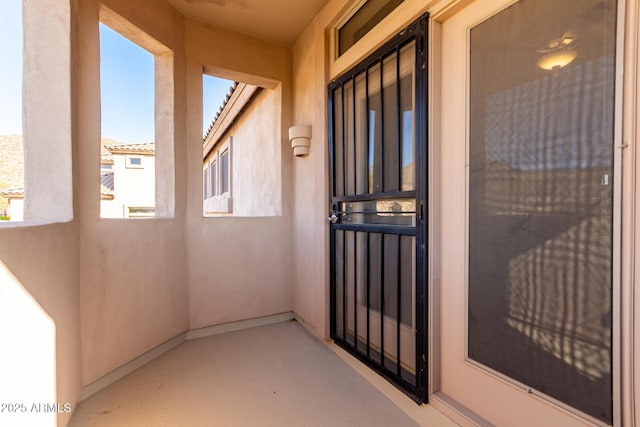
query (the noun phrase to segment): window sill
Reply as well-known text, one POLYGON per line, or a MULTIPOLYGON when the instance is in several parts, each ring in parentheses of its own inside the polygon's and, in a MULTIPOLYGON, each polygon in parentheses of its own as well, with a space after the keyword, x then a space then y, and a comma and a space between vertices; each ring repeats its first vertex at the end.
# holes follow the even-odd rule
POLYGON ((210 214, 228 213, 232 213, 233 209, 233 198, 226 196, 215 196, 205 200, 203 202, 204 211, 205 215, 210 214))

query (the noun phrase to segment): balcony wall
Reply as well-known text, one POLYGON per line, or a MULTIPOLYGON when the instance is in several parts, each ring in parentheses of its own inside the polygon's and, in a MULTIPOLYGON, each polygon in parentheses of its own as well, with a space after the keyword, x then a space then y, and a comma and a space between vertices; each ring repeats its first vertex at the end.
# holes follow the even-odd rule
POLYGON ((78 268, 79 240, 76 221, 72 221, 71 117, 69 24, 72 11, 69 0, 24 0, 23 5, 24 23, 23 28, 25 45, 23 63, 24 80, 37 76, 37 81, 23 88, 23 125, 25 137, 29 145, 25 151, 27 194, 33 199, 26 207, 26 221, 22 223, 0 224, 0 335, 2 339, 2 353, 0 367, 0 402, 11 402, 25 405, 25 413, 3 414, 0 423, 11 425, 65 425, 70 415, 64 412, 44 414, 32 413, 30 405, 34 402, 75 402, 80 394, 81 385, 80 356, 78 268), (42 99, 57 99, 55 103, 43 103, 42 99), (48 36, 42 41, 42 33, 48 36))
MULTIPOLYGON (((187 142, 188 170, 186 239, 188 251, 188 265, 190 312, 190 328, 194 329, 225 322, 253 318, 292 310, 291 283, 292 254, 291 249, 291 151, 288 147, 287 134, 291 113, 290 88, 291 58, 290 49, 223 30, 209 28, 195 22, 187 21, 186 34, 188 62, 187 118, 188 124, 187 142), (267 88, 273 95, 265 99, 272 100, 260 106, 260 117, 276 117, 272 127, 249 128, 250 132, 262 132, 262 137, 274 142, 275 153, 268 147, 261 148, 263 154, 254 154, 272 160, 262 165, 264 172, 251 171, 253 175, 264 176, 270 185, 268 216, 202 218, 202 75, 204 70, 211 75, 267 88)), ((234 145, 232 156, 243 151, 234 145)), ((243 186, 234 186, 234 191, 241 190, 243 186)), ((233 194, 234 199, 244 195, 233 194)))
MULTIPOLYGON (((83 385, 89 384, 134 358, 185 331, 189 325, 185 236, 184 230, 185 212, 184 206, 186 182, 184 89, 185 85, 184 21, 181 15, 161 0, 134 2, 123 0, 104 1, 110 11, 108 24, 145 48, 154 49, 156 44, 165 46, 173 52, 174 87, 156 84, 156 95, 172 101, 176 107, 173 115, 164 116, 161 122, 156 121, 157 169, 156 188, 168 188, 160 199, 172 201, 175 194, 175 214, 173 218, 141 220, 100 219, 99 204, 100 118, 99 33, 100 5, 98 0, 83 0, 78 2, 75 36, 75 61, 74 92, 76 96, 76 164, 78 179, 75 186, 80 240, 79 269, 83 385), (175 163, 175 171, 165 165, 175 163)), ((163 209, 170 216, 173 209, 163 209)))

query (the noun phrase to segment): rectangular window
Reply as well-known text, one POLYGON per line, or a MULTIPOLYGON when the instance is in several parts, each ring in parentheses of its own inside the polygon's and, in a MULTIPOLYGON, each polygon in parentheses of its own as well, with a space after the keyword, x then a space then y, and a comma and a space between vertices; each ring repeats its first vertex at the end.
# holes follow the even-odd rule
POLYGON ((203 199, 207 199, 208 198, 210 194, 209 192, 208 185, 209 169, 205 167, 203 174, 203 199))
POLYGON ((612 262, 615 44, 617 1, 545 2, 522 0, 471 29, 470 35, 469 120, 469 173, 468 358, 584 412, 606 423, 612 423, 612 262))
POLYGON ((142 157, 134 156, 127 156, 126 159, 126 167, 129 168, 136 168, 140 169, 144 167, 142 161, 142 157))
POLYGON ((220 156, 220 193, 223 195, 229 193, 230 189, 229 164, 229 149, 220 156))
POLYGON ((338 30, 338 57, 343 54, 374 27, 380 22, 404 0, 367 0, 360 7, 338 30))
POLYGON ((213 160, 211 164, 211 196, 215 196, 219 194, 218 192, 217 183, 217 161, 213 160))
POLYGON ((204 161, 205 166, 203 178, 205 189, 205 199, 203 203, 205 213, 232 213, 232 184, 231 180, 232 150, 231 136, 226 141, 212 150, 204 161))

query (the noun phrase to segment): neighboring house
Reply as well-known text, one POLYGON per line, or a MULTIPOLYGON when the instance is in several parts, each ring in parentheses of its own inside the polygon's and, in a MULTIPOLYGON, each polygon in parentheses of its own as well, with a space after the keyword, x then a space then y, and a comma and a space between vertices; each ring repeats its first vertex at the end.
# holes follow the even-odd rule
POLYGON ((101 218, 150 218, 155 216, 155 143, 128 144, 113 142, 103 142, 103 149, 101 153, 101 183, 100 206, 101 218))
POLYGON ((12 221, 23 221, 24 203, 24 188, 11 188, 0 190, 0 196, 8 200, 8 205, 6 209, 1 212, 12 221))
POLYGON ((235 83, 231 86, 230 91, 213 120, 203 140, 203 216, 231 215, 236 216, 273 216, 279 213, 278 169, 280 150, 279 138, 271 124, 276 121, 276 104, 274 91, 243 83, 235 83))
MULTIPOLYGON (((155 147, 154 143, 124 144, 103 137, 102 142, 100 180, 101 180, 100 199, 100 210, 102 218, 150 218, 155 216, 155 147)), ((12 221, 22 221, 24 209, 24 188, 20 187, 0 189, 0 196, 8 200, 8 207, 0 213, 6 215, 12 221)))
POLYGON ((22 193, 24 169, 23 140, 22 135, 0 135, 0 216, 10 216, 12 210, 10 206, 12 203, 14 216, 22 216, 21 202, 23 195, 22 193))

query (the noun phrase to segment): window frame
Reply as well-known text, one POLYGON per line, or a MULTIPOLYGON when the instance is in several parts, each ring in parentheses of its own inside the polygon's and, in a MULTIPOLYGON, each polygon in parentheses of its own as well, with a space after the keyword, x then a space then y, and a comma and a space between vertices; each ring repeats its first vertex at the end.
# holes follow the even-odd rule
MULTIPOLYGON (((174 53, 173 49, 157 38, 152 32, 131 22, 117 12, 111 9, 101 2, 99 13, 99 22, 153 56, 154 60, 154 109, 155 147, 153 155, 153 166, 145 165, 145 161, 141 159, 141 165, 131 165, 129 160, 125 160, 125 169, 144 169, 150 167, 154 167, 155 219, 175 218, 175 139, 176 135, 175 126, 175 108, 174 53)), ((134 157, 147 157, 146 154, 134 154, 134 157)), ((101 208, 98 213, 98 217, 102 219, 101 208)), ((128 219, 124 214, 120 219, 128 219)))
POLYGON ((232 178, 233 160, 232 137, 230 136, 214 147, 205 160, 203 167, 203 175, 208 169, 209 173, 207 177, 203 176, 203 193, 206 196, 203 201, 203 212, 204 216, 211 214, 229 214, 233 213, 232 204, 233 185, 232 178), (226 173, 226 181, 228 184, 228 190, 222 193, 222 158, 225 154, 228 155, 228 165, 226 173), (205 190, 204 186, 208 187, 205 190))
POLYGON ((127 154, 125 160, 125 168, 130 169, 144 169, 145 167, 143 163, 143 157, 145 156, 139 155, 135 155, 127 154), (140 162, 139 164, 133 163, 133 160, 139 160, 140 162))

